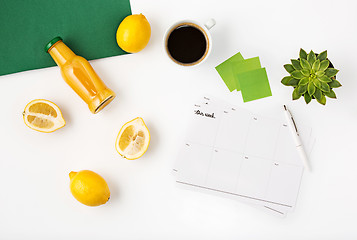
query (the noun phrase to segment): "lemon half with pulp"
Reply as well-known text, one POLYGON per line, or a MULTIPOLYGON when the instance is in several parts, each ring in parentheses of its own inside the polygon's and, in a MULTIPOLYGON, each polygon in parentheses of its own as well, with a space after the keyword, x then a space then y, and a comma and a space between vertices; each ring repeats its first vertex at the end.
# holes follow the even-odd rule
POLYGON ((119 154, 123 157, 129 160, 133 160, 139 158, 145 153, 148 148, 150 141, 150 133, 144 122, 142 118, 138 117, 130 121, 123 125, 123 126, 119 132, 116 142, 116 149, 119 154))
POLYGON ((42 99, 37 99, 28 103, 25 108, 23 114, 23 118, 26 125, 32 129, 37 131, 49 133, 54 131, 65 126, 65 121, 59 108, 57 105, 50 101, 42 99))

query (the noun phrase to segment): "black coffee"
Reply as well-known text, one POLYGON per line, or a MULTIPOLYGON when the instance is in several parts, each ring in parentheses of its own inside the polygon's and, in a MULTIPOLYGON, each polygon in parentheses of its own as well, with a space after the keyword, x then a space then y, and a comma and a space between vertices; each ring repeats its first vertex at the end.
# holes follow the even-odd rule
POLYGON ((181 25, 172 31, 168 38, 167 43, 167 49, 172 58, 181 63, 186 64, 194 63, 200 60, 204 56, 207 49, 207 43, 206 38, 203 32, 199 29, 191 25, 181 25))

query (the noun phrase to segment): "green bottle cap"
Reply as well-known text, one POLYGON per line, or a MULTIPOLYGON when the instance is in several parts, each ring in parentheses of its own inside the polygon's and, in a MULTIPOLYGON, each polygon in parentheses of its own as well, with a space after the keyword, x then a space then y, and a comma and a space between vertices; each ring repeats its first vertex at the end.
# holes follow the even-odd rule
POLYGON ((61 37, 58 36, 54 38, 47 44, 46 43, 45 50, 47 53, 49 49, 57 42, 63 40, 61 37))

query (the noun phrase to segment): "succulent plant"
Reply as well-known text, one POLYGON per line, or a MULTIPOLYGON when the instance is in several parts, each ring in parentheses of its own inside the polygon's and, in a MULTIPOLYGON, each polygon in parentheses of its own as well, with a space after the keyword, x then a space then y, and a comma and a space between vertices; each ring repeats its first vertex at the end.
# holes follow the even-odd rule
POLYGON ((325 105, 326 103, 326 97, 332 98, 336 98, 336 95, 333 89, 342 86, 336 79, 336 75, 339 70, 335 69, 327 57, 327 50, 319 54, 315 54, 312 49, 308 55, 304 49, 300 49, 299 58, 297 59, 291 59, 291 64, 285 64, 284 67, 290 75, 282 79, 281 83, 285 85, 294 87, 294 90, 292 94, 292 99, 296 100, 303 96, 307 104, 311 102, 312 99, 316 99, 320 104, 325 105))

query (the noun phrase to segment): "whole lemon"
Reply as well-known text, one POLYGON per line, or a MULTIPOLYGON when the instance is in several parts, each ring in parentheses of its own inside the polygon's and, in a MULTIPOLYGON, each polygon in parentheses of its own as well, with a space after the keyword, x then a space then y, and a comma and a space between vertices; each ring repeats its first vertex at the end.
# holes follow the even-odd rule
POLYGON ((78 172, 73 172, 73 171, 69 173, 70 181, 70 189, 73 196, 80 202, 88 206, 98 206, 104 204, 109 200, 110 196, 110 191, 108 186, 105 180, 101 176, 94 172, 89 170, 83 170, 78 172))
POLYGON ((117 42, 120 48, 127 52, 131 53, 135 53, 140 51, 145 48, 148 43, 150 39, 151 33, 151 28, 149 23, 146 18, 143 14, 137 14, 133 15, 128 15, 120 24, 117 30, 116 37, 117 42))

